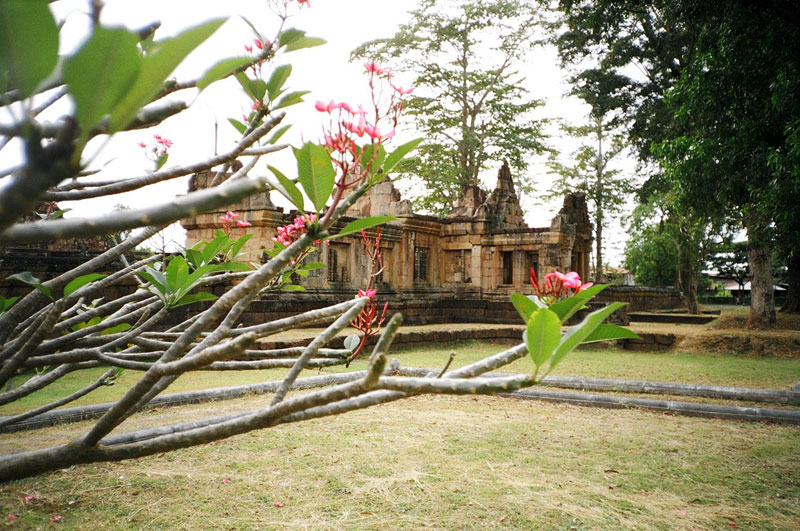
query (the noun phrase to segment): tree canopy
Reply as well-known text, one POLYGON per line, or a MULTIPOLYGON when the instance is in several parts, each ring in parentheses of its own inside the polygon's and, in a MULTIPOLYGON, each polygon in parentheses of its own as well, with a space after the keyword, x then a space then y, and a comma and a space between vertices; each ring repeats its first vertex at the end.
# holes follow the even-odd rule
POLYGON ((530 155, 544 152, 542 122, 532 120, 530 112, 543 103, 529 96, 522 84, 521 61, 534 41, 535 18, 532 8, 520 0, 448 2, 444 0, 424 0, 418 9, 410 12, 410 19, 392 37, 365 43, 352 52, 352 57, 380 61, 398 72, 407 72, 414 75, 415 92, 409 100, 405 111, 426 139, 415 155, 404 162, 403 171, 424 183, 426 194, 416 199, 416 206, 436 215, 447 214, 469 180, 478 181, 479 172, 490 162, 508 161, 521 194, 531 190, 532 181, 525 173, 530 155))

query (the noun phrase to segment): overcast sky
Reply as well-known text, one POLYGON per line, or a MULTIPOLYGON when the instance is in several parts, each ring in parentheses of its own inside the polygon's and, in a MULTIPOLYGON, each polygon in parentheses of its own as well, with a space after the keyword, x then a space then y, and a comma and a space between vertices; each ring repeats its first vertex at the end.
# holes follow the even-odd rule
MULTIPOLYGON (((363 42, 392 35, 399 24, 407 20, 406 12, 414 7, 416 1, 364 0, 311 0, 311 7, 295 10, 287 26, 306 30, 308 34, 324 38, 329 44, 283 56, 277 63, 291 63, 294 69, 289 82, 289 90, 310 90, 305 103, 290 108, 284 123, 294 124, 285 138, 292 143, 319 139, 322 121, 312 107, 316 100, 345 100, 353 103, 366 102, 367 94, 362 64, 349 64, 349 52, 363 42)), ((139 131, 116 136, 110 141, 95 140, 90 147, 96 149, 103 146, 93 165, 106 164, 102 179, 139 175, 152 167, 136 144, 151 139, 154 131, 174 141, 167 167, 213 156, 216 121, 218 152, 230 149, 238 134, 227 122, 228 117, 238 118, 249 109, 249 101, 234 81, 227 80, 214 85, 199 95, 186 91, 175 96, 193 103, 190 110, 164 122, 152 131, 139 131)), ((259 28, 265 36, 274 35, 276 19, 265 0, 232 0, 209 2, 182 0, 107 0, 102 19, 104 24, 139 28, 158 20, 162 24, 156 36, 162 38, 214 17, 230 17, 229 21, 185 61, 176 73, 178 80, 195 78, 217 59, 242 54, 244 44, 252 42, 252 31, 238 16, 244 16, 259 28)), ((521 69, 531 96, 547 101, 536 117, 564 118, 577 123, 585 117, 587 109, 579 100, 563 96, 568 89, 565 81, 566 73, 558 67, 556 53, 551 47, 532 50, 521 69)), ((179 179, 122 196, 70 205, 78 215, 89 216, 106 211, 117 202, 134 207, 186 191, 186 179, 179 179)), ((78 47, 88 32, 87 0, 60 0, 51 4, 58 17, 66 21, 61 43, 61 53, 69 53, 78 47)), ((558 201, 542 206, 528 198, 522 203, 531 226, 546 226, 561 205, 558 201)), ((623 235, 619 229, 611 229, 606 254, 613 266, 621 261, 623 235)), ((539 188, 545 191, 551 183, 542 159, 536 159, 530 170, 539 188)), ((291 155, 271 157, 269 163, 294 173, 291 155)), ((575 146, 569 140, 554 136, 549 144, 568 154, 575 146)), ((0 167, 10 166, 19 153, 11 147, 0 153, 0 167)), ((497 167, 492 166, 481 175, 485 186, 493 189, 497 167)), ((66 109, 62 107, 52 110, 51 119, 66 109)), ((180 243, 181 233, 174 231, 169 234, 180 243)), ((401 79, 401 84, 407 86, 410 81, 401 79)), ((555 135, 559 132, 553 127, 550 132, 555 135)))

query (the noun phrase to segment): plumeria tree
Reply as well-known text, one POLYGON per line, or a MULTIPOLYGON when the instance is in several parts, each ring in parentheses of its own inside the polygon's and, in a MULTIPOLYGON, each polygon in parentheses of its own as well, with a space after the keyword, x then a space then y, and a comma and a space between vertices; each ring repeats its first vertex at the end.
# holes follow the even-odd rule
POLYGON ((589 314, 581 324, 562 330, 562 326, 601 286, 583 289, 570 273, 542 295, 513 299, 526 323, 525 343, 460 369, 443 372, 437 379, 386 375, 387 351, 402 320, 398 314, 384 322, 386 308, 378 310, 371 281, 381 268, 379 242, 364 241, 374 267, 366 286, 350 301, 255 325, 241 322, 244 311, 265 290, 286 288, 293 275, 302 275, 321 265, 307 262, 310 249, 332 239, 358 233, 392 219, 387 217, 358 219, 340 227, 337 223, 361 195, 388 175, 420 141, 391 145, 407 89, 391 86, 382 67, 369 62, 366 69, 373 96, 368 106, 342 102, 317 103, 315 108, 331 117, 321 140, 292 148, 297 168, 287 173, 270 164, 271 178, 250 176, 257 160, 279 149, 276 143, 285 130, 285 108, 302 102, 303 92, 288 92, 285 87, 291 68, 274 65, 275 58, 322 42, 284 24, 295 3, 285 0, 270 3, 282 23, 271 39, 257 31, 245 55, 216 62, 199 79, 178 81, 168 77, 183 58, 225 22, 213 20, 167 39, 157 39, 154 26, 140 31, 105 27, 101 22, 102 1, 89 2, 91 33, 83 46, 69 56, 58 58, 59 29, 46 0, 0 0, 0 102, 16 120, 0 127, 0 134, 23 141, 26 159, 4 177, 0 195, 0 243, 46 242, 137 229, 129 238, 70 271, 46 280, 21 271, 12 277, 32 288, 20 299, 3 299, 0 308, 0 405, 20 401, 71 373, 102 369, 84 388, 40 407, 0 419, 0 428, 15 428, 106 385, 117 385, 120 370, 136 371, 139 378, 78 437, 64 445, 0 457, 0 481, 84 463, 128 459, 210 442, 253 430, 332 415, 424 393, 494 393, 534 385, 580 342, 619 333, 600 324, 619 304, 589 314), (164 169, 171 140, 158 137, 144 147, 153 158, 154 170, 136 178, 89 180, 84 170, 91 156, 84 152, 90 139, 153 126, 186 110, 188 103, 161 102, 166 95, 186 90, 202 90, 220 79, 234 77, 252 104, 243 120, 229 119, 242 135, 232 150, 183 166, 164 169), (250 411, 125 432, 125 421, 149 406, 179 378, 193 371, 265 369, 287 367, 285 377, 271 385, 272 400, 250 411), (233 261, 249 236, 246 224, 232 210, 222 215, 217 236, 172 256, 133 257, 129 252, 170 222, 200 212, 223 208, 250 194, 267 190, 280 192, 301 212, 296 221, 279 231, 267 262, 256 266, 233 261), (115 212, 92 219, 33 219, 26 215, 43 202, 110 196, 213 168, 209 186, 161 204, 115 212), (365 339, 382 329, 366 369, 323 379, 326 386, 302 395, 289 395, 292 389, 320 384, 298 379, 303 369, 347 362, 366 349, 365 339), (316 338, 300 348, 265 349, 260 340, 292 328, 330 322, 316 338), (531 375, 488 377, 484 375, 531 352, 537 370, 531 375), (57 123, 38 120, 38 111, 63 97, 74 103, 57 123), (172 327, 162 324, 175 307, 200 302, 208 305, 172 327), (360 332, 343 350, 325 346, 352 322, 360 332), (129 295, 105 301, 103 291, 126 280, 140 285, 129 295), (219 298, 204 289, 218 283, 228 287, 219 298), (548 359, 549 369, 538 371, 548 359))

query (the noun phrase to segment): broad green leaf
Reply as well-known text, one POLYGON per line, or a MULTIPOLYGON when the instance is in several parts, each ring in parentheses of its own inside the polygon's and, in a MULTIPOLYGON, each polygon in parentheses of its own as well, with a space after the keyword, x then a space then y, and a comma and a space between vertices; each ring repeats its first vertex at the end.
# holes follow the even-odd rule
POLYGON ((150 286, 154 288, 162 295, 167 295, 167 288, 166 281, 160 273, 161 272, 157 272, 151 268, 146 268, 146 270, 138 272, 138 275, 148 282, 150 286))
POLYGON ((327 265, 319 262, 309 262, 303 264, 303 269, 309 271, 327 268, 327 265))
POLYGON ((284 291, 306 291, 305 287, 299 285, 293 284, 289 284, 282 286, 281 290, 284 291))
POLYGON ((43 284, 40 280, 29 272, 23 272, 21 273, 13 274, 6 277, 6 280, 18 280, 36 289, 51 299, 54 299, 51 289, 43 284))
POLYGON ((234 57, 221 60, 216 63, 209 69, 205 72, 196 85, 201 91, 214 82, 225 77, 250 64, 252 60, 250 57, 234 57))
POLYGON ((353 334, 347 336, 344 340, 344 348, 350 350, 352 353, 357 348, 361 341, 360 336, 353 334))
POLYGON ((122 332, 132 328, 132 325, 128 323, 120 323, 120 324, 108 328, 101 331, 99 335, 108 335, 122 332))
POLYGON ((555 313, 548 309, 538 309, 528 320, 524 338, 530 356, 537 368, 543 365, 551 355, 561 340, 561 321, 555 313))
POLYGON ((203 257, 202 253, 196 249, 192 248, 185 250, 186 256, 188 261, 195 269, 202 266, 204 264, 203 257))
POLYGON ((67 297, 80 288, 87 284, 99 279, 106 277, 106 274, 96 273, 92 273, 75 278, 71 281, 64 287, 63 294, 64 297, 67 297))
POLYGON ((296 92, 291 92, 285 95, 277 102, 273 108, 275 110, 283 108, 303 102, 303 97, 311 92, 309 91, 294 91, 296 92))
POLYGON ((278 39, 278 47, 286 46, 286 51, 288 52, 310 47, 321 45, 327 43, 324 39, 306 36, 304 31, 292 28, 290 28, 281 33, 278 39))
POLYGON ((172 308, 176 308, 184 305, 191 304, 196 302, 205 301, 212 301, 217 299, 218 297, 212 293, 204 292, 200 292, 198 293, 185 295, 178 300, 169 307, 172 308))
POLYGON ((228 118, 229 123, 241 134, 244 134, 247 128, 247 126, 241 122, 232 118, 228 118))
POLYGON ((248 240, 254 236, 252 233, 248 233, 237 239, 233 244, 231 248, 231 258, 234 258, 239 255, 239 253, 248 240))
POLYGON ((209 37, 224 23, 226 19, 220 18, 195 26, 184 31, 175 37, 154 43, 148 48, 149 52, 144 55, 141 68, 134 84, 128 88, 124 97, 114 109, 109 122, 109 128, 110 132, 118 131, 127 126, 141 108, 152 101, 162 88, 165 80, 190 53, 209 37))
POLYGON ((11 90, 18 90, 21 97, 25 98, 33 94, 38 85, 52 72, 58 61, 59 34, 57 25, 49 8, 47 0, 0 0, 0 92, 11 90))
POLYGON ((641 339, 638 335, 629 329, 612 324, 604 324, 599 325, 593 332, 582 341, 582 344, 594 342, 621 339, 641 339))
POLYGON ((241 72, 237 72, 234 76, 239 83, 242 88, 251 100, 255 100, 259 98, 256 97, 256 88, 253 80, 250 79, 245 73, 241 72))
POLYGON ((357 219, 345 225, 340 232, 328 238, 330 240, 336 239, 351 234, 359 232, 390 221, 396 220, 397 218, 393 216, 380 216, 376 217, 370 217, 357 219))
POLYGON ((287 125, 282 127, 275 131, 275 132, 270 138, 267 143, 271 145, 276 143, 288 130, 292 125, 287 125))
POLYGON ((255 96, 256 101, 263 101, 267 91, 267 86, 265 82, 261 79, 257 79, 252 81, 253 85, 253 89, 255 96))
POLYGON ((120 102, 136 79, 140 71, 142 60, 137 47, 138 35, 121 28, 112 29, 96 26, 89 39, 74 56, 65 63, 64 78, 75 103, 75 116, 82 129, 82 138, 86 139, 94 126, 120 102))
POLYGON ((564 356, 570 352, 586 339, 608 316, 618 309, 626 305, 628 303, 614 302, 603 308, 587 315, 582 322, 577 325, 568 328, 563 336, 559 345, 551 358, 548 372, 552 370, 562 360, 564 356))
POLYGON ((20 297, 16 296, 7 298, 0 295, 0 313, 2 313, 9 309, 20 297))
POLYGON ((514 307, 522 318, 525 323, 527 323, 533 313, 537 311, 540 308, 528 297, 521 294, 511 294, 511 301, 514 307))
POLYGON ((223 232, 217 235, 211 242, 208 242, 202 252, 203 259, 204 263, 208 264, 228 245, 229 239, 227 235, 223 232))
POLYGON ((274 188, 291 202, 301 213, 305 214, 305 207, 303 195, 294 182, 289 179, 275 167, 268 165, 268 169, 275 175, 278 180, 278 184, 272 183, 274 188))
POLYGON ((574 314, 585 307, 585 303, 592 299, 594 296, 604 290, 609 285, 605 284, 598 284, 578 292, 574 295, 551 305, 549 308, 558 314, 562 322, 565 322, 574 314))
POLYGON ((322 211, 333 190, 336 174, 327 151, 324 147, 308 142, 299 149, 294 149, 298 170, 298 179, 305 192, 318 212, 322 211))
POLYGON ((406 143, 398 147, 390 154, 386 158, 383 167, 384 173, 388 174, 406 155, 417 147, 424 139, 420 138, 406 143))
POLYGON ((275 68, 275 69, 266 83, 265 87, 270 101, 272 101, 278 96, 281 89, 289 77, 292 71, 292 65, 282 65, 275 68))
POLYGON ((163 167, 167 161, 169 157, 169 153, 163 153, 156 159, 155 164, 155 170, 157 171, 163 167))
POLYGON ((386 156, 386 151, 382 144, 378 144, 374 145, 365 145, 362 151, 361 165, 365 167, 369 164, 369 176, 375 176, 381 168, 386 156), (374 151, 377 147, 377 152, 374 151))
POLYGON ((309 271, 304 269, 298 269, 294 270, 294 273, 304 278, 308 278, 309 274, 309 271))
POLYGON ((170 261, 166 269, 166 281, 170 291, 176 292, 185 285, 189 274, 187 261, 181 256, 175 256, 170 261))

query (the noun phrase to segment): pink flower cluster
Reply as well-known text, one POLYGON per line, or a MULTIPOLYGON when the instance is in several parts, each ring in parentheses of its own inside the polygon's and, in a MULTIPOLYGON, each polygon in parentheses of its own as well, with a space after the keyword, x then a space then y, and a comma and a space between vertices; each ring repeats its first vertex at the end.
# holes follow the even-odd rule
POLYGON ((317 218, 315 214, 309 214, 296 217, 291 224, 277 228, 277 236, 272 238, 273 241, 278 242, 286 246, 288 246, 298 239, 307 229, 307 225, 315 222, 317 218))
POLYGON ((561 298, 569 296, 588 288, 592 286, 592 282, 586 283, 582 283, 579 274, 573 271, 565 274, 558 271, 553 272, 546 275, 544 284, 540 284, 535 272, 534 268, 530 268, 530 281, 536 295, 542 300, 549 304, 561 298), (569 290, 574 290, 571 294, 569 290))
POLYGON ((173 142, 169 139, 155 133, 153 136, 154 142, 150 145, 142 141, 137 144, 140 148, 144 149, 149 159, 154 161, 163 155, 167 153, 172 146, 173 142))
POLYGON ((365 290, 359 289, 357 295, 358 298, 363 297, 368 297, 371 299, 373 299, 377 293, 377 291, 373 289, 369 289, 365 290))
POLYGON ((224 225, 235 225, 240 228, 252 226, 250 222, 243 220, 238 219, 240 214, 234 213, 232 211, 228 211, 223 215, 218 218, 224 225))

